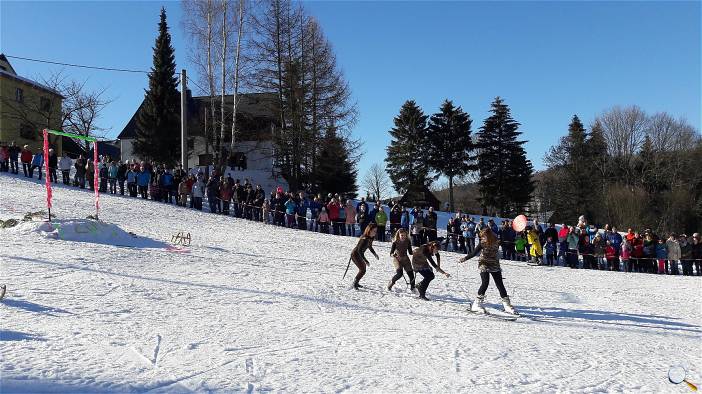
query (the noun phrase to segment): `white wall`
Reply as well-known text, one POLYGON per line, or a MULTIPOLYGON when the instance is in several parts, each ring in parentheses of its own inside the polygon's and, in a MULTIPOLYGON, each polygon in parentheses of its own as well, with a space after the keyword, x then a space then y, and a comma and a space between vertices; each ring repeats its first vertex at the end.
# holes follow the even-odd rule
POLYGON ((133 147, 133 141, 130 139, 125 139, 120 141, 121 157, 121 161, 125 163, 128 159, 131 162, 140 158, 134 156, 133 147))

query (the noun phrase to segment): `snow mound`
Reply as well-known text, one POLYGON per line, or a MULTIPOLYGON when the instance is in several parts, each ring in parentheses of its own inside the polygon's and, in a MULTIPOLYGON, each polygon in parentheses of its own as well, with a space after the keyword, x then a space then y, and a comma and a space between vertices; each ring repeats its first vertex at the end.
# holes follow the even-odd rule
POLYGON ((69 219, 59 220, 55 219, 51 222, 41 221, 32 221, 24 222, 13 228, 11 231, 15 231, 25 234, 39 234, 41 237, 65 241, 81 242, 119 246, 143 248, 163 248, 169 245, 159 241, 137 236, 120 228, 120 227, 114 224, 88 219, 69 219))

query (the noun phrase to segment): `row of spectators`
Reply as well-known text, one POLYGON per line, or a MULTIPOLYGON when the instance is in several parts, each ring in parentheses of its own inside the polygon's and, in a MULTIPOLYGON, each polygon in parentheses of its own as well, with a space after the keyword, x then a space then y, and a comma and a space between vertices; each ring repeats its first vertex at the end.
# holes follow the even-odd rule
MULTIPOLYGON (((417 207, 410 208, 391 203, 389 210, 379 203, 370 204, 363 199, 356 203, 337 194, 308 196, 303 192, 285 192, 280 186, 267 197, 261 185, 254 186, 247 178, 242 182, 214 171, 207 178, 205 173, 189 174, 179 164, 175 169, 145 161, 132 163, 111 161, 102 157, 98 167, 98 187, 100 191, 163 202, 201 210, 206 199, 210 212, 292 228, 348 236, 360 235, 371 222, 378 226, 377 241, 385 242, 400 227, 410 232, 412 245, 418 246, 438 239, 445 250, 470 253, 476 245, 478 232, 489 226, 501 242, 502 259, 532 262, 537 265, 560 265, 570 267, 632 272, 693 275, 701 275, 702 254, 700 236, 696 233, 689 237, 685 234, 660 236, 648 229, 640 233, 630 229, 622 236, 615 227, 606 226, 601 230, 582 220, 575 226, 534 223, 523 231, 517 233, 506 219, 499 226, 490 218, 486 223, 482 217, 477 222, 469 215, 459 213, 448 220, 445 237, 439 237, 437 229, 438 216, 432 207, 425 211, 417 207)), ((93 189, 95 185, 93 161, 80 157, 74 161, 64 155, 59 159, 51 149, 49 153, 50 180, 57 183, 57 170, 61 172, 63 184, 93 189)), ((0 149, 0 170, 18 173, 18 164, 12 164, 14 154, 20 159, 25 177, 33 177, 35 170, 41 180, 44 161, 42 150, 32 155, 27 146, 20 150, 12 144, 0 149)))

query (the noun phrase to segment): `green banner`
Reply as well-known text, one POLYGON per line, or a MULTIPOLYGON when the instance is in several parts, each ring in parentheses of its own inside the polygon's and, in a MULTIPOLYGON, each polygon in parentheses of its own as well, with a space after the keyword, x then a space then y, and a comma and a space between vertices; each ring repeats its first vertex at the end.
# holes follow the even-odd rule
POLYGON ((83 136, 78 134, 69 133, 60 131, 52 130, 47 130, 48 133, 56 135, 65 136, 82 140, 85 140, 91 142, 96 142, 97 140, 96 138, 87 136, 83 136))

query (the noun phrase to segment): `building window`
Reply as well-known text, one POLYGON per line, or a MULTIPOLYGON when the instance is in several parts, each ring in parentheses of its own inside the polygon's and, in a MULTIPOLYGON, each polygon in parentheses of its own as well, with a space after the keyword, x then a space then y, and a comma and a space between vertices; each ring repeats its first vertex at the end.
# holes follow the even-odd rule
POLYGON ((37 134, 33 128, 30 125, 26 124, 21 124, 20 126, 19 133, 20 137, 29 140, 36 140, 37 134))
POLYGON ((24 102, 23 90, 20 88, 16 88, 16 101, 22 103, 24 102))
POLYGON ((40 100, 40 110, 44 112, 49 112, 51 108, 51 101, 48 99, 44 97, 41 97, 40 100))

